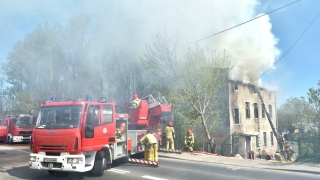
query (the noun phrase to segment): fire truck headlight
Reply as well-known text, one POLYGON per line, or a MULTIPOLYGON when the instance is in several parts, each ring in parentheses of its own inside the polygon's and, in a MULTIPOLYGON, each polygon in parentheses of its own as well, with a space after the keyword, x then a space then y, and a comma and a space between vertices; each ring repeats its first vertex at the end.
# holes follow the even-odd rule
POLYGON ((30 156, 30 161, 32 162, 36 162, 36 156, 30 156))
POLYGON ((70 164, 81 164, 83 161, 83 159, 81 158, 67 158, 67 163, 70 164))

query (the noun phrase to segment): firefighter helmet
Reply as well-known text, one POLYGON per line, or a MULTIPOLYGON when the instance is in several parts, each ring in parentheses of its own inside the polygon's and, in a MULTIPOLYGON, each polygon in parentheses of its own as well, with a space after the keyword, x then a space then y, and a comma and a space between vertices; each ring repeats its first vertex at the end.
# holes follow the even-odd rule
POLYGON ((147 133, 152 133, 152 129, 147 129, 147 133))
POLYGON ((138 97, 138 95, 137 94, 133 94, 133 99, 137 99, 138 97))
POLYGON ((168 122, 168 126, 172 126, 174 124, 171 122, 172 121, 168 122))
POLYGON ((192 134, 192 130, 190 129, 188 129, 187 133, 190 134, 192 134))

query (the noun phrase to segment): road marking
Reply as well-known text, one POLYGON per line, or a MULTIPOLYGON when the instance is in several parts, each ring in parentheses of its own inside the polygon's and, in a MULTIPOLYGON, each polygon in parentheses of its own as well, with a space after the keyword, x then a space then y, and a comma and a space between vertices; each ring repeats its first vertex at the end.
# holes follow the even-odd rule
POLYGON ((12 149, 14 148, 4 146, 0 146, 0 149, 12 149))
POLYGON ((144 175, 146 176, 142 176, 142 178, 144 178, 154 180, 169 180, 167 179, 160 178, 156 177, 150 176, 144 175))
POLYGON ((22 150, 17 150, 17 151, 26 153, 30 154, 30 152, 22 150))
POLYGON ((117 173, 123 174, 130 173, 130 171, 120 170, 122 169, 115 169, 113 168, 106 171, 111 171, 117 173))

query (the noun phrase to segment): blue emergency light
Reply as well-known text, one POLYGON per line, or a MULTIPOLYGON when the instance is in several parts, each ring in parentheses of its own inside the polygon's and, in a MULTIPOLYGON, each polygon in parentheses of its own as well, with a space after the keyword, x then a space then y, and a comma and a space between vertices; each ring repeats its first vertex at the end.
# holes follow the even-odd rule
POLYGON ((55 102, 56 102, 56 97, 52 97, 51 96, 50 101, 55 102))
POLYGON ((86 95, 86 101, 92 101, 92 95, 86 95))

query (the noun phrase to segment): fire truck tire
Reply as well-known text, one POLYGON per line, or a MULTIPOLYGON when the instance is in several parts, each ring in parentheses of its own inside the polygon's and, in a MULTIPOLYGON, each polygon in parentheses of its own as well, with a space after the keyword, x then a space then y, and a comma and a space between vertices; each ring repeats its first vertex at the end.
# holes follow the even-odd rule
POLYGON ((96 155, 94 164, 93 171, 94 176, 103 176, 106 165, 106 162, 105 153, 101 151, 102 152, 98 152, 96 155))
POLYGON ((13 144, 13 140, 14 139, 10 138, 10 136, 7 136, 6 141, 7 144, 13 144))
POLYGON ((8 137, 6 136, 3 137, 4 141, 4 144, 7 144, 8 142, 8 137))
POLYGON ((112 166, 112 156, 110 151, 109 149, 109 154, 106 155, 106 168, 104 169, 110 169, 112 166))

